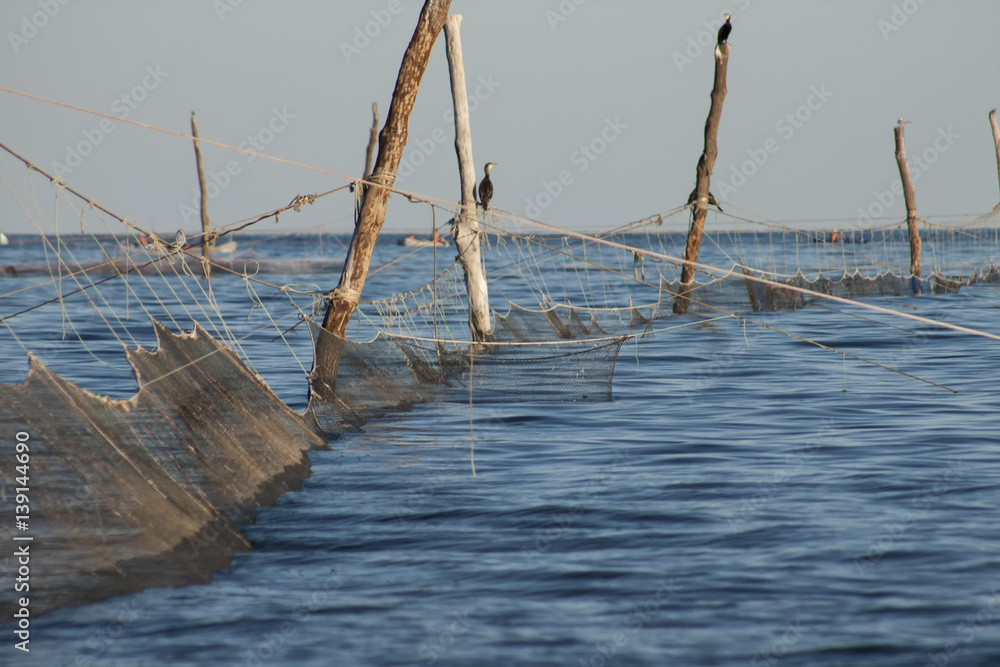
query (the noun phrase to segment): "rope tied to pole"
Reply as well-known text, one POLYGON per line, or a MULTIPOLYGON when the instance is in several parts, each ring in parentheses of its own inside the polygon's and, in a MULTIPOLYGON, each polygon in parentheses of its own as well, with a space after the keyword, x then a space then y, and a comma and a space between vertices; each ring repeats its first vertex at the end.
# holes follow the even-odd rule
POLYGON ((353 307, 358 305, 360 301, 361 291, 350 286, 342 285, 329 292, 331 300, 341 301, 349 304, 353 307))

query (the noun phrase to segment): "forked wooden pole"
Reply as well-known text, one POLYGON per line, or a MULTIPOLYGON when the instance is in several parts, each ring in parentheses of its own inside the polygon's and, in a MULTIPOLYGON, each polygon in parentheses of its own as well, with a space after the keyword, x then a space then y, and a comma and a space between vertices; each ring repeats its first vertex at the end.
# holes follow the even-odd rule
POLYGON ((321 335, 317 340, 314 363, 310 378, 310 389, 326 400, 333 400, 337 372, 347 326, 359 302, 377 237, 385 221, 386 209, 391 187, 394 183, 408 135, 408 124, 421 82, 435 42, 447 18, 451 0, 425 0, 413 35, 403 57, 385 124, 380 134, 378 155, 363 198, 339 284, 328 298, 327 308, 322 327, 329 335, 321 335))
POLYGON ((698 259, 704 226, 708 208, 708 199, 711 176, 717 156, 717 136, 724 100, 727 92, 726 85, 727 70, 730 46, 727 42, 717 45, 715 53, 715 74, 709 114, 706 120, 704 150, 698 162, 696 173, 696 189, 697 197, 694 204, 693 217, 686 244, 679 293, 675 298, 672 311, 678 314, 687 313, 690 301, 690 295, 695 277, 695 264, 698 259))

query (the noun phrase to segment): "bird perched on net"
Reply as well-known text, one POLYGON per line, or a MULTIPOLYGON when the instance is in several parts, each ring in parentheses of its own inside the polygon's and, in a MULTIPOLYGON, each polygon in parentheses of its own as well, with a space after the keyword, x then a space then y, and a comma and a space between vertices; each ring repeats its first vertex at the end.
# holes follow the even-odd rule
POLYGON ((732 30, 732 26, 730 20, 730 14, 727 13, 724 15, 725 19, 725 23, 719 28, 718 34, 717 45, 720 45, 724 43, 728 43, 728 38, 732 30))
MULTIPOLYGON (((709 191, 708 194, 708 204, 716 207, 720 212, 724 212, 715 196, 709 191)), ((697 199, 697 188, 691 192, 688 199, 687 204, 689 206, 693 205, 697 199)))
POLYGON ((492 198, 494 191, 490 176, 491 170, 497 163, 488 162, 485 166, 485 176, 479 185, 479 190, 478 188, 480 202, 483 209, 485 211, 489 210, 489 203, 492 198))

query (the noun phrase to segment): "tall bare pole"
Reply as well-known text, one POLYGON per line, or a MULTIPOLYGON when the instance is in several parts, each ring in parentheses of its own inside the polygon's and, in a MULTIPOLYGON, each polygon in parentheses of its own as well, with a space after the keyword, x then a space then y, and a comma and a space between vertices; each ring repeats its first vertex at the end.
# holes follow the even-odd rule
POLYGON ((211 267, 209 260, 212 244, 209 236, 210 224, 207 207, 206 183, 204 173, 196 120, 196 114, 192 110, 191 117, 191 127, 194 140, 194 147, 199 185, 200 195, 200 209, 202 232, 202 256, 203 276, 206 280, 210 279, 211 267))
POLYGON ((379 116, 377 103, 373 102, 372 107, 373 118, 369 141, 366 152, 366 158, 363 177, 366 179, 372 174, 372 166, 375 148, 378 140, 378 128, 379 116))
POLYGON ((476 184, 476 172, 472 152, 471 130, 460 33, 461 15, 451 14, 445 23, 446 44, 453 98, 456 130, 455 147, 458 159, 461 184, 461 205, 452 230, 461 263, 464 269, 469 305, 470 329, 474 341, 488 340, 492 330, 490 315, 487 283, 483 269, 478 221, 474 192, 476 184))
POLYGON ((696 190, 697 196, 693 211, 693 218, 687 239, 681 278, 680 293, 676 296, 673 307, 673 312, 678 314, 687 313, 691 292, 695 277, 695 263, 698 258, 708 206, 708 198, 711 176, 717 155, 717 136, 724 100, 727 92, 726 85, 727 70, 730 46, 727 42, 717 45, 715 53, 715 73, 709 113, 705 126, 704 150, 698 162, 696 173, 696 190))
MULTIPOLYGON (((998 178, 1000 178, 1000 127, 998 127, 997 116, 997 110, 993 109, 989 114, 995 147, 998 170, 998 178)), ((1000 202, 994 207, 994 211, 1000 210, 1000 202)))
POLYGON ((322 328, 334 336, 321 335, 317 341, 314 365, 311 375, 311 389, 323 398, 332 399, 343 341, 348 324, 360 300, 375 243, 385 220, 386 206, 408 136, 408 122, 435 42, 447 18, 451 0, 425 0, 413 35, 403 57, 385 124, 379 136, 379 149, 373 172, 368 180, 371 185, 365 189, 360 211, 339 284, 329 298, 322 328))
POLYGON ((895 155, 902 182, 907 213, 907 225, 909 237, 911 257, 910 268, 910 274, 918 278, 921 276, 921 242, 917 225, 917 220, 914 190, 906 160, 904 137, 904 125, 900 123, 894 127, 895 147, 895 155))

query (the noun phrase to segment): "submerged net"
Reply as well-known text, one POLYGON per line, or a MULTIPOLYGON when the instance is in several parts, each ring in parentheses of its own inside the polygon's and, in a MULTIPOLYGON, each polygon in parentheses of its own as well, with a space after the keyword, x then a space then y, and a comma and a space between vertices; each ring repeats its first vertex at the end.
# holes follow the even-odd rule
MULTIPOLYGON (((168 585, 207 580, 213 571, 227 567, 233 553, 250 547, 233 526, 251 520, 257 506, 270 503, 310 474, 306 450, 325 446, 325 441, 298 415, 287 407, 227 349, 198 326, 192 334, 176 336, 157 325, 158 351, 133 350, 128 353, 140 391, 128 400, 115 400, 89 393, 55 374, 40 360, 32 357, 28 379, 19 386, 0 385, 0 426, 6 434, 24 433, 29 452, 30 519, 25 524, 32 555, 31 600, 35 614, 68 604, 78 604, 154 585, 168 585)), ((13 589, 6 586, 0 600, 0 613, 12 614, 16 603, 13 589)))
POLYGON ((611 399, 612 379, 618 353, 626 336, 607 337, 595 340, 524 343, 496 342, 477 343, 381 334, 371 341, 361 342, 341 339, 312 323, 313 336, 335 338, 339 357, 335 385, 336 397, 322 397, 313 392, 309 410, 324 427, 334 431, 341 420, 358 425, 373 416, 420 402, 439 401, 474 403, 546 401, 606 401, 611 399))

